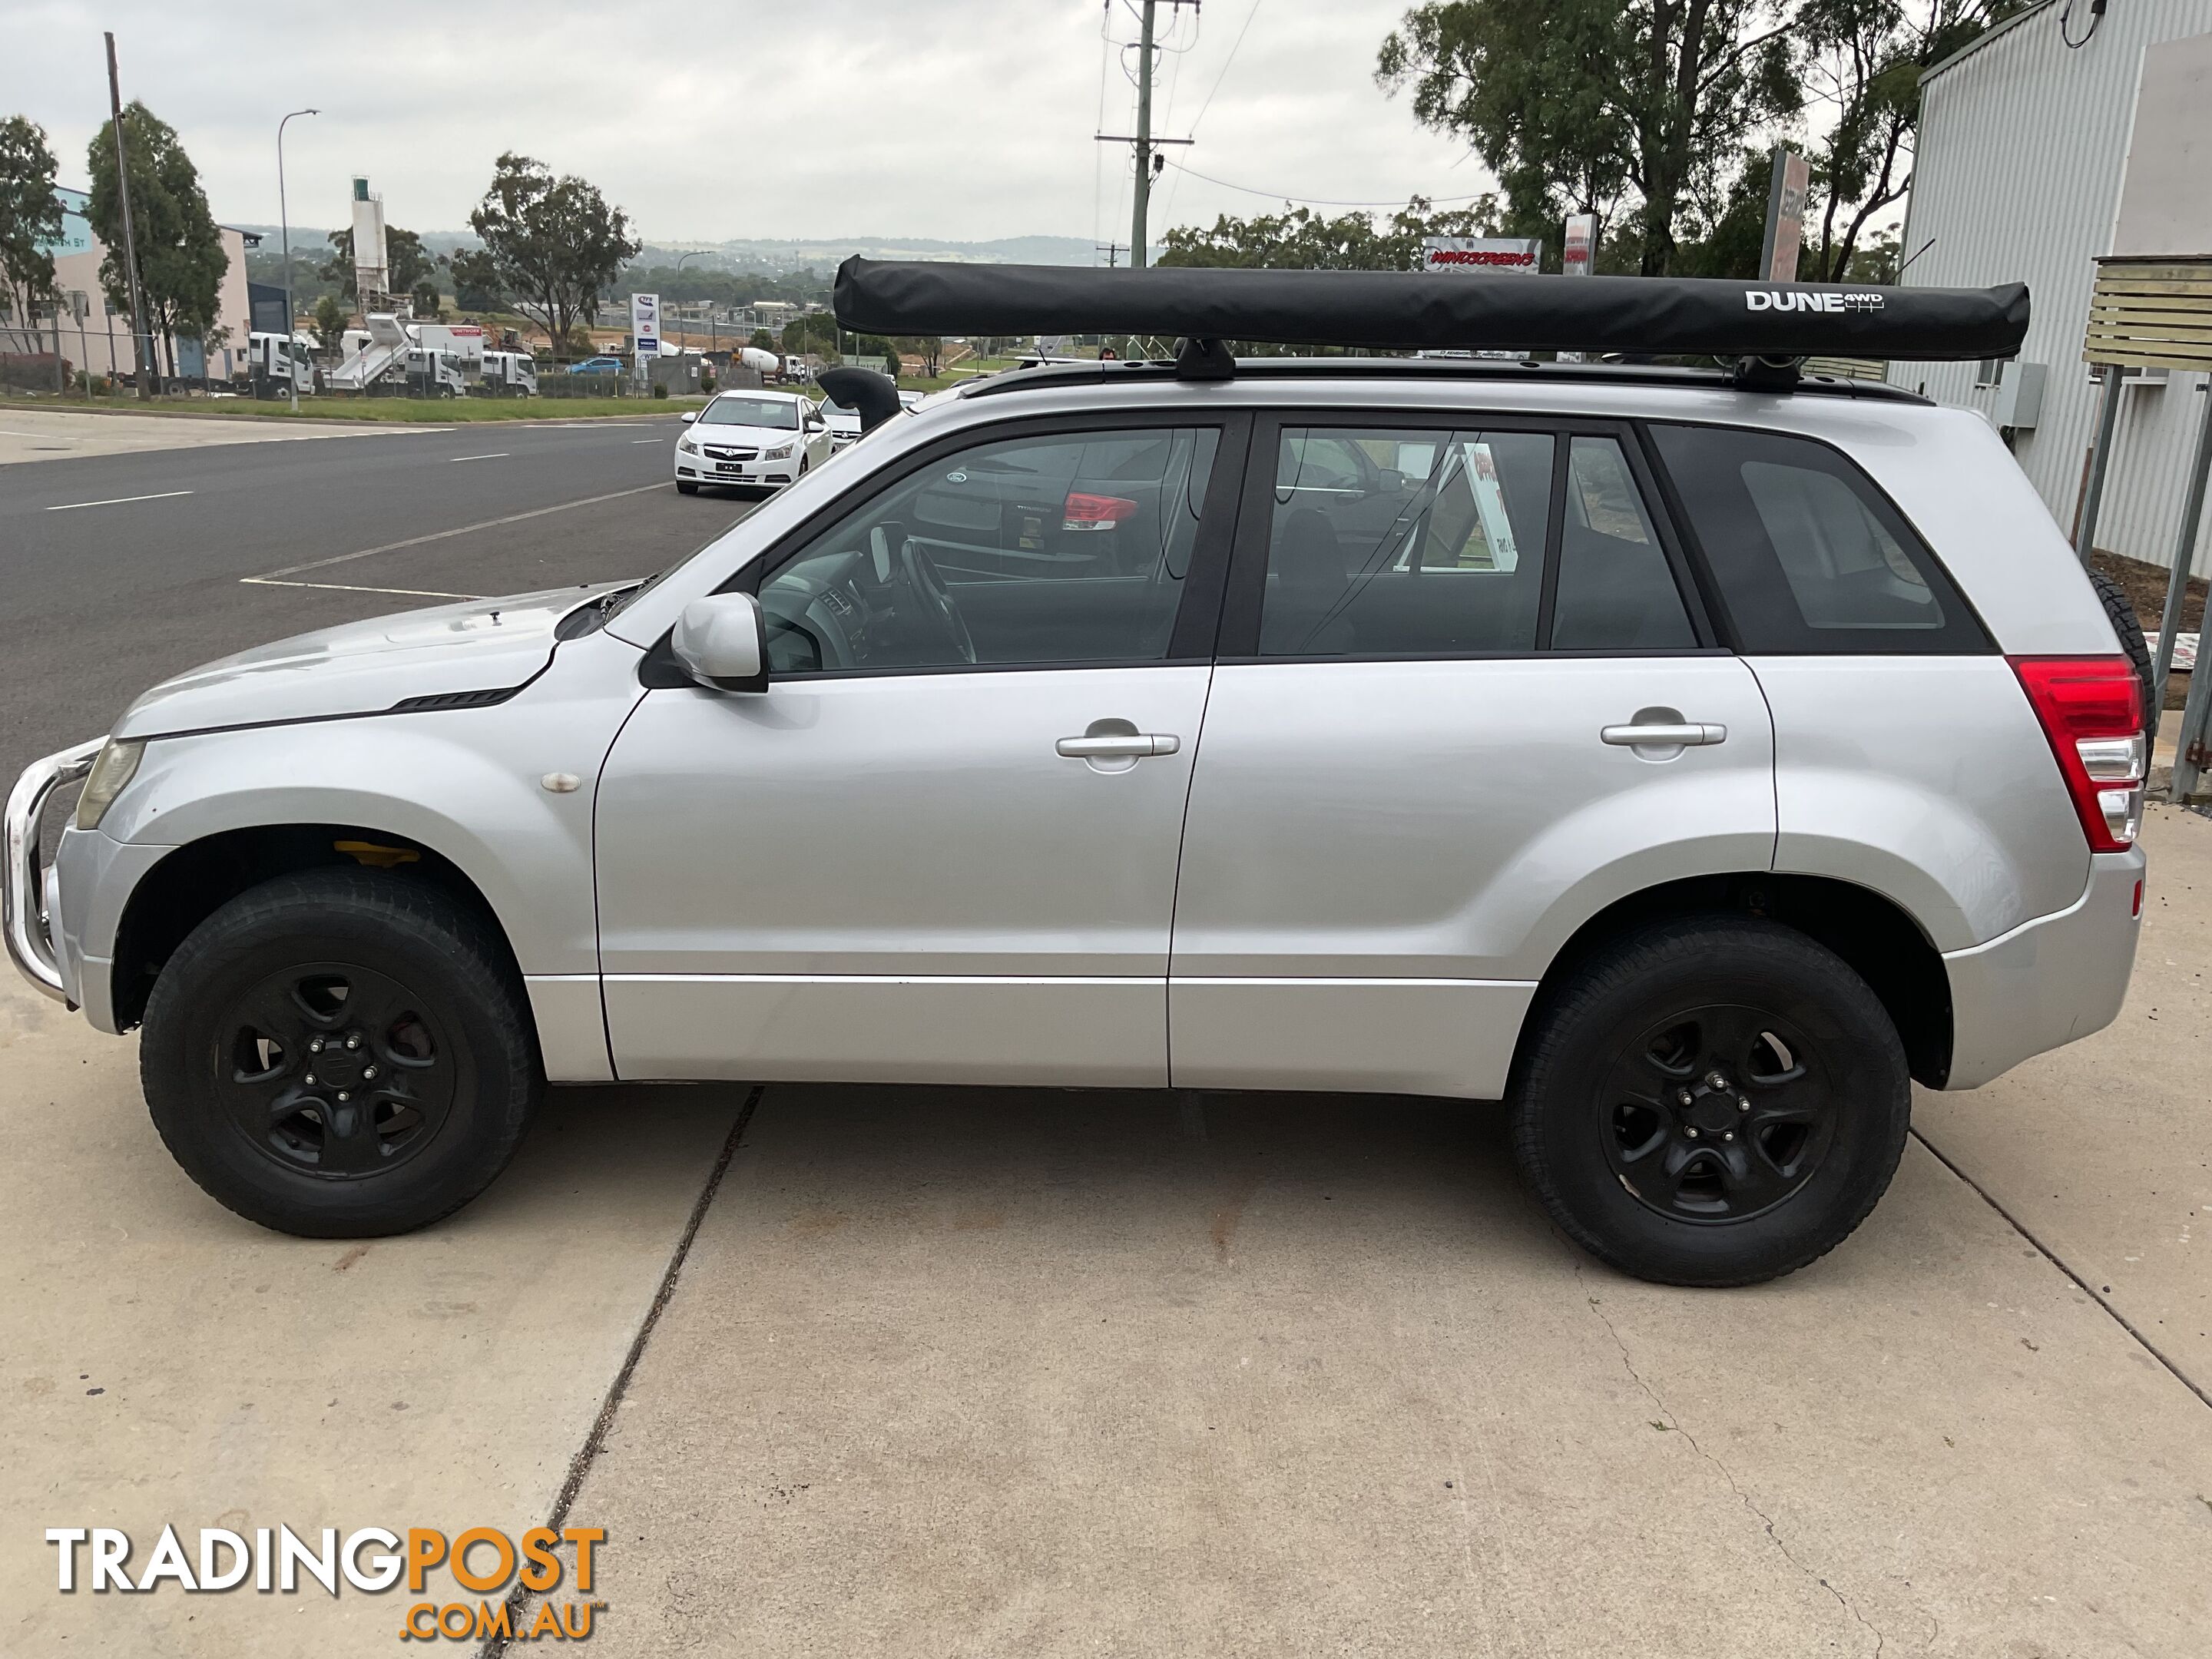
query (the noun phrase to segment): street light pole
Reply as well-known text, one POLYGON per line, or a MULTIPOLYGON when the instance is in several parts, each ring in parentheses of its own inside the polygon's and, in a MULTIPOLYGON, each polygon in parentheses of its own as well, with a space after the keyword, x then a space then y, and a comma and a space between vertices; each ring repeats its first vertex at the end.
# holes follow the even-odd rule
POLYGON ((289 236, 289 210, 286 198, 283 163, 283 130, 290 119, 301 115, 318 115, 319 110, 309 108, 289 112, 280 120, 277 139, 277 161, 280 191, 280 234, 283 242, 286 301, 284 349, 284 366, 293 415, 299 413, 296 376, 292 356, 295 328, 291 252, 289 236))

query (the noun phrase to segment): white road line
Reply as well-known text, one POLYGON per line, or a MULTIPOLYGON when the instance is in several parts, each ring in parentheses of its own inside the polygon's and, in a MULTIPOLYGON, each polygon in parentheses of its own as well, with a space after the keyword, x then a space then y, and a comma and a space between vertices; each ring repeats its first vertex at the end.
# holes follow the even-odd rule
POLYGON ((659 437, 629 441, 633 445, 641 444, 653 444, 663 441, 659 437))
POLYGON ((47 507, 46 511, 76 510, 79 508, 133 502, 191 495, 196 492, 189 489, 184 489, 138 495, 47 507))
POLYGON ((467 600, 482 599, 487 596, 438 591, 285 580, 264 577, 240 578, 242 584, 275 586, 295 588, 390 594, 422 597, 434 597, 467 600))
POLYGON ((360 550, 303 562, 264 573, 262 576, 240 579, 245 581, 269 581, 372 556, 390 552, 561 512, 669 488, 665 480, 649 484, 531 510, 411 538, 360 550))
POLYGON ((448 458, 448 464, 453 464, 493 459, 508 459, 511 453, 506 452, 500 452, 465 457, 448 458))

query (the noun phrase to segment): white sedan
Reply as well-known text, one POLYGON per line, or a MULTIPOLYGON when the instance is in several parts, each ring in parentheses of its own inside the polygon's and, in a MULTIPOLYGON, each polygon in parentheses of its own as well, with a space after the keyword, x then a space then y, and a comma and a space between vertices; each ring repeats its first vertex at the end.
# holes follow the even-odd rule
POLYGON ((831 455, 830 425, 812 401, 800 394, 774 391, 736 391, 715 396, 699 413, 683 416, 689 428, 675 446, 674 471, 678 492, 695 495, 703 484, 776 488, 789 484, 831 455))

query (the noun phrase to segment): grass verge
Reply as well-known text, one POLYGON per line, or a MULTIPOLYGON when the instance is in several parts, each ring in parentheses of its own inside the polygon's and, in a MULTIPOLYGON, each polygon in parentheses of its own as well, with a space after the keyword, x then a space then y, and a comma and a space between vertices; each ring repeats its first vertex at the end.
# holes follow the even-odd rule
POLYGON ((698 406, 699 398, 542 398, 426 399, 396 398, 303 398, 296 418, 285 403, 265 403, 247 399, 12 399, 0 404, 0 412, 11 406, 35 411, 151 414, 186 418, 366 422, 413 425, 622 416, 644 419, 698 406))

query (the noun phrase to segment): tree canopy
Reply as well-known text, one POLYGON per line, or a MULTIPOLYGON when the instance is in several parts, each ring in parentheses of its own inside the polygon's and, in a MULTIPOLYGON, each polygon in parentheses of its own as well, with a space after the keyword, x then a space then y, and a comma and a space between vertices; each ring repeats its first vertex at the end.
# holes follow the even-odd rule
POLYGON ((512 294, 520 307, 545 325, 557 356, 577 324, 590 319, 601 293, 613 285, 623 264, 641 250, 623 210, 609 205, 598 188, 574 175, 556 176, 544 163, 508 152, 498 157, 492 182, 471 218, 471 226, 483 241, 501 288, 512 294))
MULTIPOLYGON (((125 108, 123 125, 139 279, 150 329, 157 341, 179 336, 204 337, 216 322, 221 283, 229 261, 195 167, 173 128, 135 100, 125 108)), ((130 303, 112 120, 104 124, 89 146, 87 160, 91 185, 88 217, 106 251, 100 272, 109 306, 127 314, 130 303)), ((176 372, 172 345, 171 374, 176 372)))
POLYGON ((1417 120, 1467 140, 1498 175, 1506 195, 1501 229, 1556 240, 1567 213, 1595 212, 1615 266, 1650 273, 1754 275, 1764 221, 1767 149, 1808 123, 1820 130, 1811 149, 1814 191, 1801 271, 1810 277, 1847 271, 1871 222, 1907 191, 1922 70, 2018 10, 2027 0, 1431 0, 1407 11, 1378 51, 1376 78, 1389 91, 1409 91, 1417 120))
POLYGON ((55 190, 57 163, 40 126, 19 114, 0 121, 0 295, 13 329, 26 330, 31 325, 33 310, 54 292, 54 264, 49 246, 63 232, 63 209, 55 190))
POLYGON ((1418 197, 1378 225, 1373 216, 1358 210, 1331 218, 1286 204, 1285 212, 1243 219, 1219 216, 1212 228, 1181 227, 1166 231, 1158 264, 1164 266, 1256 267, 1344 270, 1409 270, 1419 264, 1422 240, 1428 235, 1482 235, 1494 229, 1497 204, 1487 197, 1473 207, 1438 212, 1418 197))

